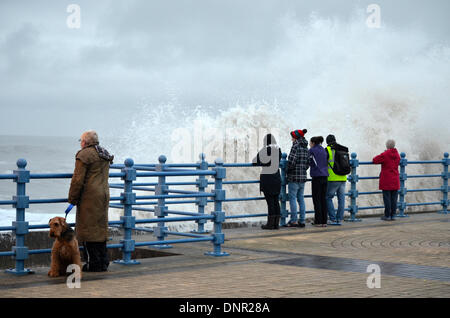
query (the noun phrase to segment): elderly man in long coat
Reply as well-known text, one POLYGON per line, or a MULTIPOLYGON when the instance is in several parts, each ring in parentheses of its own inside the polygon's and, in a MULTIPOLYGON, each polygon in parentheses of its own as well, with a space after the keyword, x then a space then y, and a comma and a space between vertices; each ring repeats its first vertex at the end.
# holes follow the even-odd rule
POLYGON ((109 167, 113 160, 114 156, 110 155, 107 150, 99 146, 98 137, 96 131, 87 131, 82 134, 80 140, 81 148, 76 155, 75 167, 70 187, 68 199, 69 203, 77 206, 76 217, 76 234, 78 241, 84 246, 84 256, 86 263, 83 267, 83 271, 91 271, 95 272, 107 270, 109 263, 106 246, 108 226, 109 188, 108 180, 109 172, 109 167))

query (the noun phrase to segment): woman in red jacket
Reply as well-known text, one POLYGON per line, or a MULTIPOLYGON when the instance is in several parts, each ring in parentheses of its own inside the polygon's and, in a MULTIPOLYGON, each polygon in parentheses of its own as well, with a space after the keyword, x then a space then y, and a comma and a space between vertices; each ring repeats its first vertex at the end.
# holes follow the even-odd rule
POLYGON ((400 158, 399 154, 395 146, 395 140, 388 140, 386 143, 387 150, 381 154, 373 158, 373 164, 381 164, 381 171, 379 179, 379 188, 383 193, 383 199, 385 208, 384 217, 380 218, 383 220, 395 220, 395 216, 397 207, 398 191, 400 188, 400 183, 398 167, 399 166, 400 158))

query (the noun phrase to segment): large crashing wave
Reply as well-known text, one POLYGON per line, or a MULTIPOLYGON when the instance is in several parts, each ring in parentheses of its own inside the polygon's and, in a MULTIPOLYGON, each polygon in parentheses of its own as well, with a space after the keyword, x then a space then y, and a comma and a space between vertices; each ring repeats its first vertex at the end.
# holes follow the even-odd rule
MULTIPOLYGON (((119 157, 132 156, 136 162, 156 162, 159 154, 167 154, 169 162, 196 162, 200 152, 206 152, 209 163, 221 156, 227 162, 249 162, 260 146, 264 133, 271 131, 276 137, 283 151, 288 153, 291 145, 289 134, 290 130, 308 128, 308 136, 335 134, 338 142, 347 146, 363 161, 368 161, 384 150, 385 140, 396 139, 398 151, 405 152, 409 160, 422 160, 441 159, 444 152, 450 150, 449 100, 450 84, 450 48, 447 43, 434 43, 421 31, 407 30, 386 26, 376 29, 367 28, 363 15, 357 15, 350 21, 321 18, 313 14, 308 22, 303 23, 290 16, 282 20, 285 30, 285 39, 263 59, 258 59, 243 66, 228 60, 221 68, 225 74, 215 73, 216 77, 227 78, 229 69, 243 69, 235 76, 248 76, 249 95, 245 95, 245 87, 240 87, 238 97, 224 90, 230 105, 208 105, 192 107, 172 96, 166 104, 143 103, 140 113, 135 116, 132 126, 121 135, 119 144, 111 145, 119 157)), ((225 204, 225 208, 228 214, 259 213, 267 211, 263 201, 225 204)), ((242 185, 227 188, 227 197, 255 196, 260 194, 256 186, 242 185)), ((227 169, 228 179, 258 179, 259 169, 227 169)), ((408 193, 407 202, 437 201, 442 198, 439 192, 408 193)), ((406 187, 436 188, 441 186, 442 179, 409 179, 406 187)), ((408 174, 440 172, 443 166, 411 166, 407 168, 408 174)), ((358 206, 381 205, 381 196, 359 196, 358 206)), ((378 181, 359 181, 359 191, 378 189, 378 181)), ((360 166, 359 175, 378 175, 379 167, 360 166)), ((312 203, 307 199, 307 209, 312 209, 312 203)))

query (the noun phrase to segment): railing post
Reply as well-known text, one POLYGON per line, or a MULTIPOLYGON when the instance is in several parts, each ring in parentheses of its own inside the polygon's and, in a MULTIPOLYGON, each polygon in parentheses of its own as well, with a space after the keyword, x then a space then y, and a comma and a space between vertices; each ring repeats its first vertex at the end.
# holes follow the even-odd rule
POLYGON ((124 239, 119 242, 123 244, 122 250, 123 254, 123 259, 114 261, 114 263, 125 265, 129 265, 140 264, 140 262, 131 259, 131 255, 135 248, 135 242, 132 238, 132 230, 135 226, 135 218, 132 214, 132 207, 136 202, 136 195, 133 191, 132 183, 136 180, 136 169, 132 166, 134 166, 134 162, 131 158, 127 158, 124 163, 125 167, 121 170, 126 174, 122 178, 124 181, 124 192, 120 194, 122 198, 121 202, 124 207, 124 215, 120 217, 121 221, 123 222, 122 225, 124 232, 124 239))
POLYGON ((19 159, 17 162, 18 169, 12 172, 18 177, 13 181, 17 183, 16 194, 17 195, 12 198, 17 202, 12 205, 16 210, 16 221, 12 221, 12 226, 15 227, 16 244, 11 250, 16 254, 14 255, 16 266, 14 269, 9 269, 5 272, 19 275, 23 275, 33 273, 32 270, 24 268, 24 262, 28 257, 28 249, 25 245, 25 235, 28 234, 28 222, 25 222, 25 209, 29 207, 29 197, 25 195, 26 193, 26 183, 29 183, 30 177, 30 172, 25 169, 27 162, 25 159, 19 159))
POLYGON ((441 202, 442 204, 442 211, 438 212, 442 214, 447 214, 448 212, 448 207, 449 203, 448 196, 448 183, 449 173, 448 169, 450 162, 449 155, 450 154, 446 152, 442 161, 443 165, 443 172, 442 174, 443 184, 442 188, 443 198, 441 202))
POLYGON ((216 218, 213 219, 214 225, 214 233, 213 235, 214 239, 213 241, 214 251, 205 253, 205 255, 216 256, 228 256, 229 254, 225 252, 221 251, 221 244, 223 244, 225 240, 224 235, 222 232, 222 224, 225 220, 225 214, 222 210, 222 203, 225 199, 225 190, 222 189, 222 184, 223 180, 226 176, 226 169, 223 165, 223 160, 219 158, 214 161, 216 166, 212 169, 217 173, 214 175, 215 181, 215 186, 213 191, 214 195, 214 211, 210 213, 216 218))
MULTIPOLYGON (((168 228, 164 226, 164 218, 168 215, 167 208, 165 204, 165 197, 157 200, 158 204, 155 208, 154 214, 160 221, 154 229, 154 234, 157 238, 158 241, 163 241, 167 235, 168 228)), ((168 195, 168 187, 166 184, 166 176, 158 176, 158 184, 155 188, 155 195, 168 195)), ((156 165, 155 170, 157 172, 163 172, 166 167, 165 163, 167 160, 166 156, 162 155, 158 157, 159 164, 156 165)), ((161 249, 172 248, 172 245, 163 244, 155 245, 155 247, 161 249)))
POLYGON ((347 178, 348 180, 351 184, 351 188, 349 194, 350 194, 351 202, 349 209, 349 210, 351 214, 351 218, 346 220, 346 221, 355 222, 361 221, 361 219, 356 218, 356 215, 358 211, 358 207, 356 201, 358 196, 357 183, 359 179, 359 177, 357 174, 357 168, 359 165, 359 160, 357 159, 357 155, 356 153, 352 153, 350 162, 351 168, 351 173, 347 178))
POLYGON ((396 215, 398 216, 396 217, 409 217, 409 215, 404 214, 406 207, 405 197, 407 193, 407 189, 405 185, 407 178, 406 167, 408 163, 406 157, 405 159, 406 155, 403 151, 400 155, 401 157, 400 164, 399 162, 400 168, 400 185, 399 196, 398 209, 400 213, 396 215))
MULTIPOLYGON (((205 193, 205 189, 208 187, 208 182, 207 178, 202 174, 196 181, 199 194, 200 193, 205 193)), ((193 233, 202 234, 210 233, 206 229, 205 231, 204 226, 206 222, 205 218, 200 220, 196 221, 197 225, 197 230, 190 231, 193 233)), ((205 206, 207 205, 207 197, 198 197, 196 205, 197 205, 199 214, 204 214, 205 210, 205 206)), ((200 161, 198 163, 201 165, 196 170, 208 170, 208 164, 205 160, 205 154, 201 153, 199 156, 200 161)))
POLYGON ((288 212, 286 208, 287 196, 287 178, 286 174, 287 164, 287 155, 286 153, 282 153, 282 157, 280 162, 281 176, 281 183, 280 202, 281 200, 280 207, 280 216, 281 214, 280 222, 279 226, 283 226, 286 224, 286 220, 288 216, 288 212))

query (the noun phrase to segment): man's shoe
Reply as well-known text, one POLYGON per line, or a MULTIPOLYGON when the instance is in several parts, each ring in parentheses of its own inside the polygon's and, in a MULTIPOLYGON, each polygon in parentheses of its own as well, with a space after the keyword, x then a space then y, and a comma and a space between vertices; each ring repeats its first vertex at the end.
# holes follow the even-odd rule
POLYGON ((386 221, 389 221, 390 219, 390 218, 383 216, 379 219, 386 221))
POLYGON ((303 228, 305 227, 305 223, 300 223, 299 222, 298 227, 303 228))

